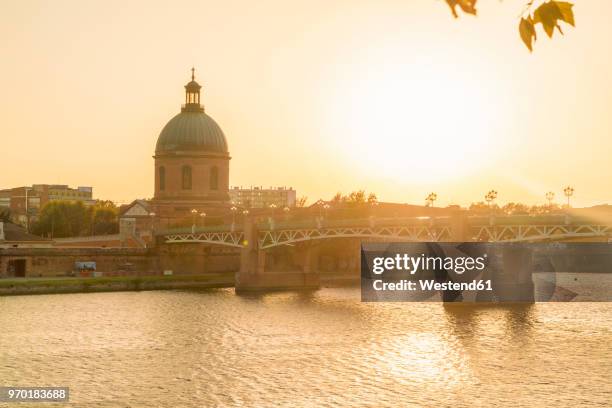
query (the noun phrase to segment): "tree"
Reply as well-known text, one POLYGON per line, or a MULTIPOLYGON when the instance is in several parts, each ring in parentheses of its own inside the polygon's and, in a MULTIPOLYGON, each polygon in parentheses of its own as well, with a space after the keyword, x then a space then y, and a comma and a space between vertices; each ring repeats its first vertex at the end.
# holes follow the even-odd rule
POLYGON ((511 202, 506 204, 501 208, 504 213, 508 215, 529 215, 530 211, 530 207, 524 204, 520 203, 511 202))
POLYGON ((553 203, 552 204, 536 205, 531 206, 529 213, 532 215, 559 214, 563 213, 561 206, 557 204, 553 203))
POLYGON ((358 190, 360 191, 355 191, 351 192, 347 198, 346 202, 350 204, 362 204, 366 203, 366 194, 364 190, 358 190))
POLYGON ((378 199, 376 194, 375 193, 371 193, 368 195, 367 202, 369 204, 374 204, 378 203, 378 199))
POLYGON ((38 219, 32 226, 32 230, 35 234, 56 237, 71 237, 86 234, 89 229, 90 223, 89 211, 82 202, 54 201, 45 205, 41 211, 38 219))
MULTIPOLYGON (((556 28, 563 35, 563 31, 559 23, 563 22, 571 26, 575 26, 575 21, 573 11, 573 4, 565 1, 551 0, 545 1, 529 0, 526 4, 521 14, 521 18, 518 25, 519 36, 531 53, 533 49, 533 42, 537 40, 536 25, 540 24, 547 36, 551 39, 556 28), (538 4, 536 8, 534 4, 538 4)), ((446 0, 454 17, 458 18, 457 7, 461 9, 464 13, 475 15, 477 14, 476 6, 477 0, 446 0)))
POLYGON ((104 209, 117 210, 117 206, 116 205, 113 201, 109 200, 96 200, 95 207, 95 208, 100 209, 104 209))
POLYGON ((478 215, 488 215, 500 212, 500 207, 496 204, 491 204, 481 201, 479 202, 475 202, 470 205, 469 210, 472 213, 478 215))
POLYGON ((0 222, 8 223, 11 222, 11 213, 9 208, 2 208, 4 209, 0 209, 0 222))
POLYGON ((296 200, 296 207, 305 207, 306 204, 308 200, 308 197, 304 196, 300 197, 296 200))
POLYGON ((90 214, 92 225, 92 231, 94 235, 100 235, 117 233, 119 229, 118 220, 118 210, 116 206, 112 201, 106 200, 98 200, 94 206, 90 208, 90 214))
POLYGON ((53 237, 72 237, 96 234, 111 234, 118 232, 118 212, 116 207, 113 202, 103 201, 98 202, 93 206, 87 207, 80 201, 75 202, 65 201, 52 201, 44 206, 41 211, 37 221, 32 226, 32 230, 35 234, 53 237))
POLYGON ((366 203, 370 204, 374 204, 378 202, 377 194, 373 193, 366 194, 365 190, 358 190, 352 192, 347 195, 344 195, 340 192, 335 194, 330 201, 330 203, 335 204, 346 204, 350 206, 359 206, 366 203))
POLYGON ((337 192, 334 196, 330 201, 334 204, 338 204, 342 202, 344 199, 344 198, 341 192, 337 192))

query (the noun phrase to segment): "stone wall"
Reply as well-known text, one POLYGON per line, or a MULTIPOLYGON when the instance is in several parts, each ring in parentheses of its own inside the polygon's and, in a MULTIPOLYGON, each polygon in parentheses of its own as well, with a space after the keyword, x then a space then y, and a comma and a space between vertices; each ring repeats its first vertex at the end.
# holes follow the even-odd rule
POLYGON ((234 272, 240 269, 240 258, 238 250, 230 247, 214 246, 206 246, 199 244, 182 244, 180 245, 163 245, 158 248, 159 266, 162 271, 169 270, 176 274, 200 274, 218 272, 234 272))
POLYGON ((157 258, 151 250, 132 248, 128 249, 110 248, 10 248, 0 250, 0 277, 10 277, 9 266, 10 261, 17 260, 25 260, 26 268, 25 277, 44 277, 67 276, 73 273, 75 268, 75 262, 81 262, 92 261, 96 262, 96 271, 108 274, 115 274, 122 272, 129 274, 154 274, 159 273, 157 258))
POLYGON ((102 272, 104 276, 143 275, 160 274, 167 269, 178 275, 191 274, 201 274, 221 272, 236 272, 240 266, 240 259, 237 249, 217 246, 213 247, 196 244, 188 244, 175 246, 167 245, 149 249, 139 248, 10 248, 0 249, 0 278, 13 277, 8 268, 10 261, 25 260, 26 277, 45 277, 68 276, 74 273, 75 267, 75 262, 96 262, 96 272, 102 272))

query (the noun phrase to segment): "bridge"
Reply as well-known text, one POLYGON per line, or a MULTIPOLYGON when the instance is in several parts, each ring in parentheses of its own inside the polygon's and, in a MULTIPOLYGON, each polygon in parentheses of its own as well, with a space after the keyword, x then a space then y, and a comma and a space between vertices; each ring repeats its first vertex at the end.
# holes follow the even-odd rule
MULTIPOLYGON (((487 242, 524 242, 559 241, 592 238, 612 239, 612 223, 595 222, 590 219, 561 216, 556 215, 535 217, 527 216, 481 217, 467 217, 458 221, 465 225, 460 225, 451 217, 376 218, 345 220, 327 220, 320 218, 305 221, 287 222, 275 222, 270 219, 255 224, 257 231, 256 238, 259 248, 264 250, 279 246, 295 244, 301 242, 326 239, 355 238, 408 242, 441 242, 464 241, 487 242)), ((162 236, 164 243, 171 244, 200 243, 241 248, 245 246, 245 235, 243 225, 238 225, 233 228, 229 226, 214 226, 160 231, 157 235, 162 236)))
POLYGON ((308 220, 278 221, 272 218, 262 219, 247 218, 242 225, 226 225, 161 231, 157 233, 158 239, 168 245, 189 244, 217 245, 239 249, 241 254, 240 271, 237 275, 237 286, 252 287, 284 287, 316 285, 317 242, 345 239, 376 241, 403 242, 548 242, 586 240, 608 241, 612 239, 612 222, 598 222, 592 219, 567 215, 525 216, 468 217, 462 213, 457 215, 441 217, 383 218, 342 219, 336 220, 319 217, 308 220), (291 249, 302 268, 294 273, 277 273, 266 269, 266 252, 282 247, 291 249))

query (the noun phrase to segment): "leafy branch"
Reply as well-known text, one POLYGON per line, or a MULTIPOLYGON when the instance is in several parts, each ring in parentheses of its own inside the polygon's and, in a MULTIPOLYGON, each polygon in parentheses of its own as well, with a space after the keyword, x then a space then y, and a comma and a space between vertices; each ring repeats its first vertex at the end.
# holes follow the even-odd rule
MULTIPOLYGON (((522 16, 518 26, 520 38, 531 53, 533 50, 533 43, 537 40, 536 25, 540 24, 550 39, 553 35, 556 28, 563 35, 563 31, 559 23, 563 22, 571 26, 575 26, 575 22, 572 3, 566 1, 550 0, 540 3, 539 6, 532 11, 534 0, 529 0, 521 14, 522 16)), ((454 17, 458 18, 457 8, 460 8, 465 14, 477 15, 476 4, 477 0, 446 0, 454 17)))

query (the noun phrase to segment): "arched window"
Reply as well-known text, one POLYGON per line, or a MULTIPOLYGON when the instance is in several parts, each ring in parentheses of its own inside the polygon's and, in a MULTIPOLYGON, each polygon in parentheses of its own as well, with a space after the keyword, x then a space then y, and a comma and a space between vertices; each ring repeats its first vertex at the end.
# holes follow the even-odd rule
POLYGON ((210 173, 210 181, 209 185, 211 190, 218 190, 218 168, 215 166, 211 168, 210 173))
POLYGON ((159 190, 161 191, 165 190, 165 167, 161 166, 160 168, 159 166, 159 190))
POLYGON ((190 190, 192 187, 192 170, 190 166, 183 166, 182 169, 182 189, 186 190, 190 190))

